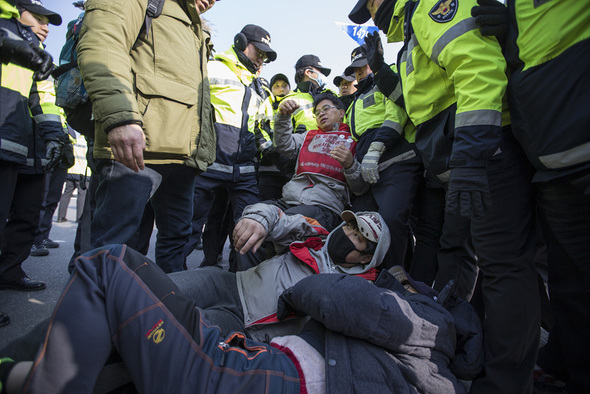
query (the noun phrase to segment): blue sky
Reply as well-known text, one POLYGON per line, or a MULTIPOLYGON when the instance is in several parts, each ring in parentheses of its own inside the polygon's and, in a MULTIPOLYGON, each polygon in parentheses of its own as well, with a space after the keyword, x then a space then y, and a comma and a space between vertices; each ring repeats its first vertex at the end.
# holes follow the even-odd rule
MULTIPOLYGON (((272 42, 271 46, 278 54, 277 60, 265 66, 261 76, 269 79, 275 74, 281 72, 289 77, 293 87, 294 65, 300 56, 311 53, 320 57, 324 66, 332 69, 332 74, 323 80, 328 83, 328 87, 334 88, 332 82, 334 77, 341 74, 350 62, 350 53, 358 44, 343 31, 335 22, 351 23, 347 16, 358 0, 257 0, 253 1, 237 0, 220 0, 214 7, 202 16, 211 24, 214 45, 217 52, 223 52, 232 45, 235 34, 239 32, 243 26, 250 23, 260 25, 270 33, 272 42)), ((50 25, 50 34, 46 42, 48 51, 57 59, 65 38, 67 23, 79 15, 79 10, 70 4, 74 0, 43 0, 45 7, 61 14, 64 21, 60 27, 50 25)), ((399 44, 385 44, 386 62, 395 62, 399 44)))

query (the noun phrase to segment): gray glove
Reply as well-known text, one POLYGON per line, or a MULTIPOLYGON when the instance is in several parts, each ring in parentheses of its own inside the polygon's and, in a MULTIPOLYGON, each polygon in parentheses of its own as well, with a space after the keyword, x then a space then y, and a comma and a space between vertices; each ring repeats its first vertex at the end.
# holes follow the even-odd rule
POLYGON ((47 172, 48 171, 57 166, 60 162, 62 156, 63 146, 63 142, 59 141, 51 140, 46 142, 45 146, 46 148, 46 154, 45 156, 48 161, 45 168, 47 172))
POLYGON ((379 162, 381 156, 385 150, 385 145, 381 142, 372 142, 369 147, 367 152, 364 157, 361 164, 361 172, 363 179, 367 182, 372 184, 377 182, 379 178, 379 170, 378 166, 379 162))
POLYGON ((446 199, 446 212, 452 215, 458 215, 475 218, 482 218, 491 208, 492 203, 489 188, 487 173, 485 168, 471 168, 455 168, 451 169, 450 178, 446 199))

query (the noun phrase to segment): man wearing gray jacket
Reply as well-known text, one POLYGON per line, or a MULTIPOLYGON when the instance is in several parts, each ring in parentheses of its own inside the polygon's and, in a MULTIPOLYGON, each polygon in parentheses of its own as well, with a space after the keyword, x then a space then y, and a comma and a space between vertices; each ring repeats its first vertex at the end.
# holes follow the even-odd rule
POLYGON ((376 267, 380 265, 389 247, 390 241, 389 230, 379 214, 372 212, 353 213, 345 210, 341 216, 344 222, 330 233, 314 220, 301 215, 287 215, 278 207, 262 203, 247 206, 241 219, 237 224, 233 236, 236 250, 243 254, 249 251, 256 252, 264 240, 273 243, 276 255, 245 271, 233 273, 210 267, 170 274, 170 278, 178 285, 183 294, 195 301, 208 321, 218 326, 224 335, 234 331, 245 332, 254 339, 263 340, 279 335, 293 334, 299 331, 305 320, 296 317, 279 322, 276 317, 277 301, 281 293, 305 277, 322 273, 339 273, 360 276, 369 280, 376 280, 378 273, 376 267))

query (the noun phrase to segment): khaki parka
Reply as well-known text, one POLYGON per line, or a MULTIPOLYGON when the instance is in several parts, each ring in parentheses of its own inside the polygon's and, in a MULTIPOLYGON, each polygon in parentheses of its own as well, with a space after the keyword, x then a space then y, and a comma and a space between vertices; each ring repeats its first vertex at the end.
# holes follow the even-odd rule
POLYGON ((202 31, 201 19, 193 1, 185 0, 166 0, 161 15, 153 20, 148 31, 143 28, 148 0, 87 0, 86 12, 78 46, 78 60, 84 81, 93 104, 93 114, 95 121, 95 139, 94 156, 98 159, 113 159, 106 132, 117 126, 132 123, 141 124, 147 140, 143 158, 147 164, 184 163, 202 172, 214 161, 216 145, 206 64, 210 50, 208 35, 202 31))

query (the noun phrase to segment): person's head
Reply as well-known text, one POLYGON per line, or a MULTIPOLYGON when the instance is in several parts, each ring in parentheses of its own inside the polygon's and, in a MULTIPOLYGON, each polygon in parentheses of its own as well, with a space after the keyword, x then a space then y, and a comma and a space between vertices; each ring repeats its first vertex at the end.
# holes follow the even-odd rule
POLYGON ((344 74, 335 77, 333 81, 334 85, 338 86, 339 92, 339 96, 341 97, 349 95, 355 93, 357 89, 355 85, 356 85, 357 81, 355 75, 349 75, 344 74))
POLYGON ((290 91, 290 84, 287 76, 281 73, 279 73, 274 75, 271 79, 270 84, 272 94, 276 97, 283 97, 287 95, 290 91))
POLYGON ((257 70, 260 70, 263 64, 276 60, 277 56, 276 52, 270 47, 271 41, 270 34, 260 26, 252 24, 247 24, 234 38, 234 45, 235 49, 244 53, 249 60, 250 60, 257 70))
POLYGON ((363 52, 360 46, 352 50, 351 57, 351 63, 345 70, 345 74, 350 75, 355 75, 357 81, 360 82, 370 74, 372 73, 366 57, 363 52))
POLYGON ((295 78, 295 82, 298 83, 309 81, 317 88, 322 87, 323 83, 320 74, 322 74, 327 77, 330 73, 331 69, 324 67, 318 57, 309 53, 308 55, 304 55, 297 60, 295 67, 296 71, 295 78))
POLYGON ((349 19, 355 23, 362 24, 366 22, 370 19, 372 19, 375 25, 382 31, 387 34, 392 20, 394 10, 397 0, 359 0, 352 10, 349 14, 349 19))
POLYGON ((315 96, 313 104, 313 111, 316 117, 316 122, 319 129, 323 131, 330 131, 334 129, 334 123, 340 123, 344 120, 345 112, 344 105, 336 95, 330 91, 325 91, 315 96))
POLYGON ((33 32, 41 42, 45 41, 49 33, 49 29, 48 25, 51 24, 58 26, 62 24, 62 19, 60 15, 45 8, 40 0, 17 0, 15 5, 19 12, 20 13, 19 22, 25 25, 30 26, 33 32))
POLYGON ((375 212, 359 212, 355 213, 347 210, 340 215, 344 223, 340 226, 331 232, 328 244, 328 254, 334 263, 344 268, 350 268, 357 265, 368 264, 372 260, 383 232, 383 228, 384 224, 380 215, 375 212))
POLYGON ((213 7, 218 0, 195 0, 195 5, 200 15, 204 13, 213 7))

